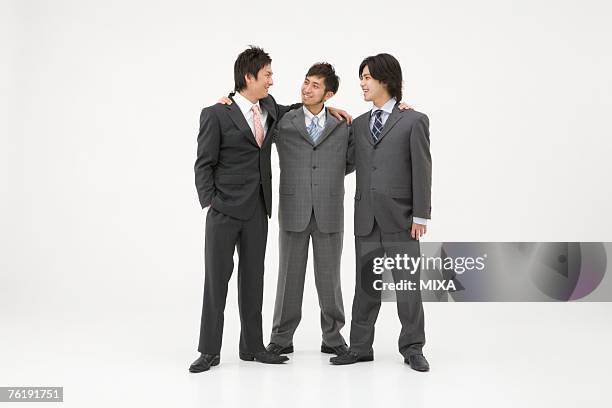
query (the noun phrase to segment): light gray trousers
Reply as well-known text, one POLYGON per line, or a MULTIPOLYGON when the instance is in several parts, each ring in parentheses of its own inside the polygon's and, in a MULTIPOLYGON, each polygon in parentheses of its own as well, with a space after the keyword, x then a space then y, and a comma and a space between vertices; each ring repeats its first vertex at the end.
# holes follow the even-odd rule
POLYGON ((322 335, 322 341, 332 348, 346 343, 340 332, 345 323, 340 276, 343 233, 323 233, 318 230, 317 223, 313 212, 309 224, 305 230, 300 232, 279 231, 280 248, 279 257, 279 270, 271 342, 284 346, 292 344, 294 334, 300 322, 304 285, 310 239, 311 237, 313 246, 315 283, 319 299, 322 335))

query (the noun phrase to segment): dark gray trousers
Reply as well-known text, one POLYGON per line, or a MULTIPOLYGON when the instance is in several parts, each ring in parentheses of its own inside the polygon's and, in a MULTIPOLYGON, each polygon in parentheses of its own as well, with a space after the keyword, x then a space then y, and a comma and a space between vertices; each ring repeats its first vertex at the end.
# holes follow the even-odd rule
MULTIPOLYGON (((373 229, 368 236, 355 236, 356 260, 356 281, 355 292, 352 309, 352 316, 350 338, 350 349, 362 355, 371 353, 374 339, 375 325, 381 304, 381 296, 382 292, 373 288, 374 281, 381 279, 381 275, 373 273, 373 258, 386 256, 394 259, 398 253, 402 258, 405 253, 410 257, 420 257, 420 242, 413 239, 408 230, 392 234, 383 233, 375 220, 373 229)), ((425 343, 424 322, 424 314, 419 284, 420 272, 420 267, 414 275, 402 270, 392 270, 393 279, 395 283, 405 280, 415 282, 417 290, 413 291, 403 290, 395 290, 398 315, 402 326, 398 343, 400 353, 405 357, 414 354, 422 354, 422 348, 425 343)))
POLYGON ((198 352, 210 354, 219 354, 221 349, 225 307, 229 280, 234 268, 233 255, 237 247, 239 257, 238 274, 238 297, 241 326, 239 349, 241 352, 254 353, 265 350, 262 334, 262 314, 264 264, 268 226, 268 221, 262 194, 260 192, 253 216, 246 221, 231 217, 210 208, 207 214, 205 233, 205 280, 198 352))

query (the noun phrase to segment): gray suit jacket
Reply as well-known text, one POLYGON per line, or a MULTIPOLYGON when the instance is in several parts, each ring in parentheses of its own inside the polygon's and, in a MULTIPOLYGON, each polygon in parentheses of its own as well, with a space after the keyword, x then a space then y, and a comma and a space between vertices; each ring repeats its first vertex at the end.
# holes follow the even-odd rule
POLYGON ((351 129, 346 122, 337 120, 327 112, 324 129, 315 146, 305 127, 305 117, 302 107, 287 113, 279 122, 275 137, 280 163, 279 226, 282 230, 298 232, 302 231, 308 226, 313 210, 320 231, 327 233, 343 231, 343 218, 344 176, 354 170, 353 139, 351 129))
POLYGON ((430 219, 431 209, 431 161, 429 137, 429 120, 425 114, 412 110, 400 111, 396 105, 386 122, 377 143, 373 141, 369 127, 370 110, 353 121, 355 137, 356 185, 354 227, 355 236, 364 236, 370 234, 375 219, 383 232, 390 233, 410 230, 413 216, 430 219))

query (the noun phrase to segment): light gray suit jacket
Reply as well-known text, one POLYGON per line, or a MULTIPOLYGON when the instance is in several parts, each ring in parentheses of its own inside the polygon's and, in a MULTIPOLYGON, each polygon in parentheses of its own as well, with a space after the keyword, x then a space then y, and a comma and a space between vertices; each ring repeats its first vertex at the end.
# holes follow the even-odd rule
POLYGON ((330 233, 343 231, 344 219, 343 201, 344 195, 344 176, 354 170, 353 137, 351 129, 345 121, 340 121, 326 112, 325 127, 316 144, 312 142, 305 125, 304 109, 300 108, 289 112, 281 119, 275 132, 275 139, 280 163, 279 226, 282 230, 298 232, 305 230, 309 223, 313 209, 320 232, 330 233))
POLYGON ((377 142, 373 141, 369 125, 370 119, 370 110, 353 121, 355 137, 356 185, 354 223, 355 236, 367 236, 372 230, 375 218, 383 233, 391 233, 410 230, 413 216, 429 219, 431 212, 431 161, 429 135, 429 121, 426 115, 411 109, 402 111, 396 105, 386 122, 377 142))

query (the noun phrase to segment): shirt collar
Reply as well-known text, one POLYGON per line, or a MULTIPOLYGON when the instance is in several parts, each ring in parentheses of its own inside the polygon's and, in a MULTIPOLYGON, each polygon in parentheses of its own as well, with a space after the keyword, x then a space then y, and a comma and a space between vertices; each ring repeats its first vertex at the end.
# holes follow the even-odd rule
POLYGON ((390 98, 381 108, 377 108, 374 104, 371 111, 371 115, 373 115, 376 110, 380 109, 384 112, 390 114, 392 113, 393 109, 397 102, 395 98, 390 98))
POLYGON ((250 110, 251 110, 253 105, 257 105, 261 113, 261 107, 258 100, 255 104, 252 103, 246 98, 238 92, 236 92, 233 97, 235 102, 238 106, 243 114, 244 115, 246 116, 250 110))
POLYGON ((313 115, 307 108, 306 106, 303 106, 303 110, 306 118, 310 123, 315 116, 319 119, 319 123, 321 123, 321 120, 325 118, 326 109, 324 105, 323 109, 317 115, 313 115))

